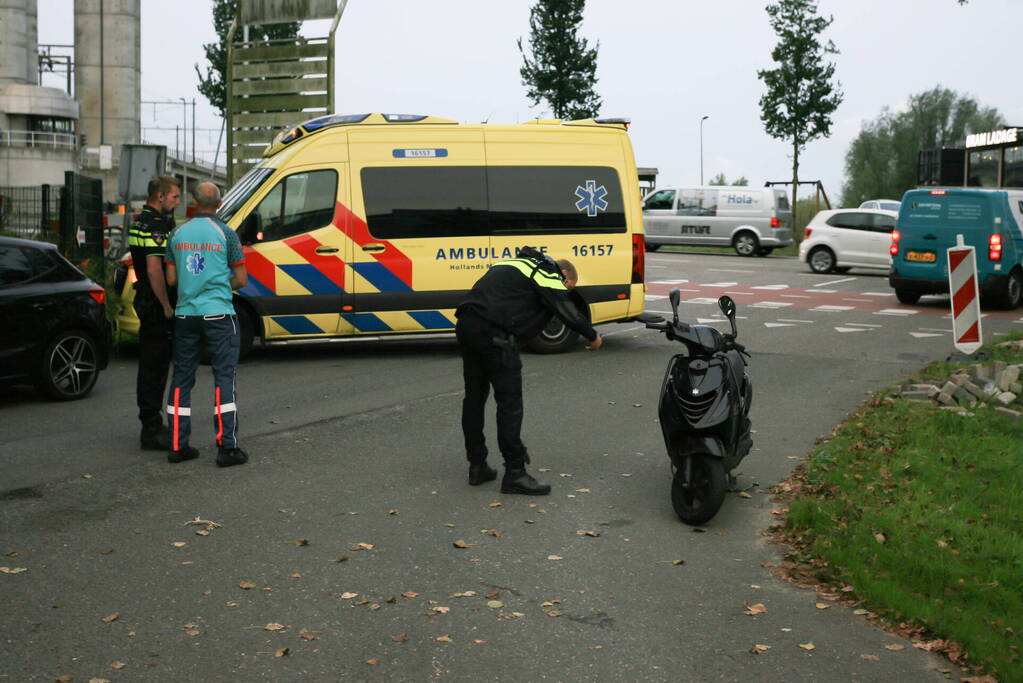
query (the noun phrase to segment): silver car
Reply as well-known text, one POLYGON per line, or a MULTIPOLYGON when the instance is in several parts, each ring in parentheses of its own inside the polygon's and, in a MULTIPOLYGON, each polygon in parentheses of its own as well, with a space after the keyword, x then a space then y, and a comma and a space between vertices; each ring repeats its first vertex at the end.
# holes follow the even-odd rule
POLYGON ((780 189, 725 186, 704 186, 695 188, 665 187, 656 189, 645 197, 643 207, 645 240, 648 250, 655 251, 663 245, 708 246, 732 246, 740 256, 766 256, 776 248, 792 244, 791 211, 786 191, 780 189))

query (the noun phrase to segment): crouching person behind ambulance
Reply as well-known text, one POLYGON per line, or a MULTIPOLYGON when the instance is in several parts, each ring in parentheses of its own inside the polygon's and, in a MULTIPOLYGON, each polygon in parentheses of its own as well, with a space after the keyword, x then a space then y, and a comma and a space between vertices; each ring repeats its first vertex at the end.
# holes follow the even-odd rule
POLYGON ((170 417, 170 442, 169 463, 179 463, 196 458, 200 452, 189 444, 191 408, 190 393, 195 381, 195 374, 204 348, 209 352, 214 378, 214 428, 218 450, 216 464, 222 467, 244 464, 248 459, 247 454, 239 448, 235 385, 240 342, 238 321, 232 298, 232 289, 241 289, 248 283, 243 251, 237 234, 215 215, 220 203, 220 191, 213 183, 201 183, 192 191, 197 212, 194 218, 178 228, 167 243, 165 261, 167 282, 179 288, 174 320, 173 373, 166 407, 170 417))
POLYGON ((518 343, 531 340, 555 315, 588 340, 587 350, 597 350, 602 344, 601 337, 575 307, 568 295, 578 278, 575 268, 566 260, 555 261, 530 247, 520 249, 517 257, 495 263, 475 284, 464 302, 458 307, 456 333, 462 354, 465 391, 462 412, 462 425, 469 468, 469 485, 478 485, 495 479, 498 473, 487 465, 487 448, 484 435, 484 409, 492 384, 496 400, 498 445, 505 461, 505 472, 501 485, 501 493, 533 495, 547 495, 551 486, 536 481, 524 468, 530 459, 520 436, 523 412, 521 362, 518 351, 518 343))

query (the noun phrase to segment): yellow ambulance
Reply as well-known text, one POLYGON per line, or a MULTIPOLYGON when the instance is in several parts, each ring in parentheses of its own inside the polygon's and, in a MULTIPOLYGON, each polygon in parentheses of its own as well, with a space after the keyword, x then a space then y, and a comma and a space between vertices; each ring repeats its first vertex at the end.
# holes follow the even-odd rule
MULTIPOLYGON (((593 323, 630 320, 643 313, 645 293, 642 209, 636 168, 625 119, 541 120, 516 125, 464 124, 434 116, 374 114, 321 116, 279 134, 264 152, 264 160, 241 178, 225 197, 218 214, 238 233, 245 250, 248 285, 236 293, 236 307, 241 322, 243 354, 256 339, 268 343, 323 339, 358 339, 453 333, 456 307, 487 268, 527 245, 575 263, 580 277, 574 300, 593 323)), ((527 345, 538 352, 560 352, 577 345, 577 335, 557 320, 527 345)))

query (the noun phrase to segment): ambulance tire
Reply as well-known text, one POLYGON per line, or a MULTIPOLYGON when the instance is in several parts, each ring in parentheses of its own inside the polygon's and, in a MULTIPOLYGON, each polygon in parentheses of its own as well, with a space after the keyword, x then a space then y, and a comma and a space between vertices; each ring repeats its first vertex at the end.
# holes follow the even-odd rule
POLYGON ((236 299, 235 306, 240 330, 239 361, 244 361, 251 352, 253 347, 256 334, 254 317, 247 305, 239 303, 236 299))
POLYGON ((578 345, 579 334, 570 328, 559 318, 553 317, 546 327, 535 337, 527 343, 527 348, 536 354, 551 354, 567 352, 578 345))
MULTIPOLYGON (((527 348, 534 353, 545 354, 564 353, 578 347, 580 335, 566 325, 560 318, 553 317, 547 326, 535 337, 526 344, 527 348)), ((592 319, 589 306, 578 292, 574 290, 569 293, 569 297, 582 315, 588 322, 592 319)))

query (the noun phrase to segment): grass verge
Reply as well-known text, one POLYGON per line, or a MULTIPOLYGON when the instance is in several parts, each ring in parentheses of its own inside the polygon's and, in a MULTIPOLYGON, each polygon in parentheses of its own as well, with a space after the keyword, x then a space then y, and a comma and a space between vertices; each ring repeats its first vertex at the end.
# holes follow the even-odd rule
MULTIPOLYGON (((922 639, 916 646, 943 651, 957 664, 980 666, 1003 681, 1023 681, 1020 647, 1023 637, 1023 422, 978 406, 968 418, 926 403, 903 400, 890 391, 876 395, 816 447, 804 464, 778 490, 788 502, 788 516, 780 532, 792 548, 787 558, 804 575, 810 575, 839 594, 856 599, 888 625, 922 639)), ((1013 363, 1023 363, 1023 352, 988 346, 994 358, 1013 363)), ((932 365, 921 374, 936 379, 967 363, 944 363, 932 365)))
MULTIPOLYGON (((736 255, 735 251, 731 246, 725 247, 663 245, 658 248, 657 253, 718 253, 736 255)), ((798 256, 798 242, 792 244, 783 248, 777 248, 772 252, 771 256, 787 256, 794 257, 798 256)), ((648 249, 647 253, 655 253, 648 249)))

